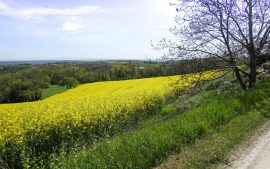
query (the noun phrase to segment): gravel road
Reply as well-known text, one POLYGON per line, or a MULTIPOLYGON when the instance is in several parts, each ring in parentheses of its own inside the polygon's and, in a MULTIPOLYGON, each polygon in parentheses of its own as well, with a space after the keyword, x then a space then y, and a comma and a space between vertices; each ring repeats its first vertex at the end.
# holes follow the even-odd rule
POLYGON ((241 151, 234 155, 232 164, 231 165, 226 167, 228 169, 270 169, 270 125, 266 125, 268 126, 263 130, 265 131, 259 131, 262 133, 257 134, 256 138, 252 141, 251 145, 245 148, 241 151))

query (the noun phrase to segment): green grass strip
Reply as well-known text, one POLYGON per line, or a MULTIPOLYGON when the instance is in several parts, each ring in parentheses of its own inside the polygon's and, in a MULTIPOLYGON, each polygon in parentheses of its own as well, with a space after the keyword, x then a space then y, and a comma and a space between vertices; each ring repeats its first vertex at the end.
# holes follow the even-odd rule
POLYGON ((40 99, 44 99, 50 97, 59 93, 61 93, 65 91, 66 91, 66 87, 64 86, 55 85, 51 85, 49 88, 45 89, 42 90, 42 98, 40 99))

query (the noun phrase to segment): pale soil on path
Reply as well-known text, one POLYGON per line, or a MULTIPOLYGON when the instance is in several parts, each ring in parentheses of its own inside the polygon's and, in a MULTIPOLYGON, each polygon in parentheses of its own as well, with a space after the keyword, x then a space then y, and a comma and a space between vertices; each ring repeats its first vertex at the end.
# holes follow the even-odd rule
POLYGON ((233 155, 230 160, 231 162, 232 163, 228 166, 224 166, 220 168, 229 169, 270 169, 270 123, 268 122, 262 129, 258 130, 258 133, 252 139, 252 140, 245 145, 240 148, 240 150, 233 155))

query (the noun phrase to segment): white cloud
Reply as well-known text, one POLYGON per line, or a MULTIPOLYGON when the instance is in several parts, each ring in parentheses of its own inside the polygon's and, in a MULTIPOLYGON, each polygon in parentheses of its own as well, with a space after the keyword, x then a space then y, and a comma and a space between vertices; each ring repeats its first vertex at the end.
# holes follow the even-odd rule
POLYGON ((90 14, 100 9, 99 8, 98 6, 80 6, 82 7, 72 8, 66 8, 62 9, 58 8, 32 8, 20 9, 16 12, 15 10, 15 15, 21 15, 25 16, 30 15, 85 15, 90 14))
POLYGON ((28 19, 33 17, 34 16, 45 16, 56 15, 69 16, 88 15, 94 12, 101 10, 99 6, 93 6, 89 5, 72 8, 55 8, 35 7, 13 7, 1 1, 0 2, 0 15, 12 16, 19 17, 27 18, 28 19))
MULTIPOLYGON (((62 18, 58 20, 58 21, 62 23, 62 30, 67 31, 71 33, 75 33, 80 32, 78 31, 84 27, 84 25, 81 19, 84 15, 89 15, 96 12, 103 11, 99 6, 94 6, 88 5, 71 8, 61 8, 29 7, 25 7, 18 5, 20 4, 12 5, 12 6, 0 0, 0 15, 4 16, 13 17, 25 20, 30 20, 41 21, 49 19, 49 20, 52 19, 48 17, 52 16, 55 18, 62 18)), ((34 36, 41 37, 45 37, 49 35, 48 31, 36 31, 34 36)))
POLYGON ((4 3, 0 1, 0 11, 2 11, 8 9, 8 6, 4 3))
POLYGON ((63 23, 63 25, 62 29, 65 31, 69 31, 73 32, 78 31, 84 27, 85 26, 81 23, 76 21, 67 21, 63 23))

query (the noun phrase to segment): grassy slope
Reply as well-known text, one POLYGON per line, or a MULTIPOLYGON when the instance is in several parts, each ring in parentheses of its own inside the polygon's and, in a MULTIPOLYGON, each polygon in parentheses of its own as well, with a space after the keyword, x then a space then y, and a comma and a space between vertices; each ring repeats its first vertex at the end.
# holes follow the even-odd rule
POLYGON ((267 119, 263 116, 261 112, 257 111, 252 111, 237 117, 226 124, 219 129, 219 130, 208 135, 204 138, 196 141, 193 145, 182 148, 177 154, 171 155, 169 159, 161 165, 155 169, 196 169, 213 168, 217 168, 221 164, 229 165, 228 155, 240 144, 251 137, 257 130, 267 119))
POLYGON ((195 144, 186 147, 182 149, 174 154, 160 166, 156 167, 156 169, 185 169, 190 168, 194 169, 213 168, 218 168, 220 164, 223 166, 230 165, 230 155, 242 144, 247 140, 254 136, 258 130, 264 123, 269 122, 270 112, 270 99, 268 98, 262 101, 256 103, 256 110, 243 114, 239 116, 223 126, 218 130, 212 133, 201 139, 197 140, 195 144))
MULTIPOLYGON (((270 91, 269 79, 267 81, 261 84, 256 90, 252 90, 245 93, 240 92, 228 94, 224 96, 213 96, 207 104, 201 105, 188 111, 182 115, 178 116, 173 119, 153 125, 148 125, 136 132, 119 136, 112 140, 103 142, 98 144, 93 148, 80 153, 76 153, 69 158, 59 159, 56 165, 52 165, 52 167, 59 168, 144 168, 148 168, 160 163, 162 161, 167 158, 170 153, 174 150, 180 150, 196 142, 199 138, 216 133, 222 129, 224 130, 224 133, 230 133, 231 128, 235 127, 245 121, 247 126, 252 126, 250 122, 254 122, 254 126, 258 125, 263 121, 254 119, 248 120, 249 117, 253 117, 250 113, 255 112, 265 98, 269 98, 269 89, 270 91), (236 121, 240 118, 239 123, 235 125, 232 121, 236 121)), ((241 130, 239 135, 232 135, 230 136, 236 139, 227 139, 231 137, 225 135, 224 139, 236 141, 229 143, 223 147, 231 148, 241 140, 241 130)), ((196 167, 204 165, 201 165, 208 162, 202 162, 196 167)), ((215 159, 213 161, 220 161, 219 158, 215 159)), ((212 161, 211 157, 206 159, 212 161)), ((204 153, 201 157, 205 157, 204 153)), ((224 152, 221 149, 221 154, 224 152)))
POLYGON ((44 99, 52 96, 56 94, 61 93, 65 91, 66 91, 66 87, 64 86, 55 85, 51 85, 49 88, 45 89, 43 89, 42 94, 42 99, 44 99))

